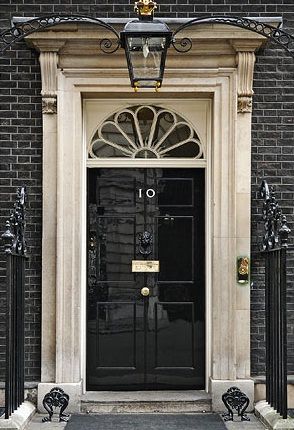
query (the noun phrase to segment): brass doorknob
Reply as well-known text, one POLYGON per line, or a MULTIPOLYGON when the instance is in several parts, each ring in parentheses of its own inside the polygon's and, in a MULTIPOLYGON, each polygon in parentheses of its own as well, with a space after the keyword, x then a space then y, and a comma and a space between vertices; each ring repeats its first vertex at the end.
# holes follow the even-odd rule
POLYGON ((148 287, 143 287, 141 290, 141 295, 145 296, 149 296, 150 291, 148 287))

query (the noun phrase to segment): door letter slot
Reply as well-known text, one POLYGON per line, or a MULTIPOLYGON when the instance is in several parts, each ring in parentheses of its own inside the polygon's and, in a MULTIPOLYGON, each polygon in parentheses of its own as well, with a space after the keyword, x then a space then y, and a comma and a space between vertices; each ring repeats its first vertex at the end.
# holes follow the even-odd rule
POLYGON ((157 260, 133 260, 132 263, 132 272, 159 272, 159 261, 157 260))

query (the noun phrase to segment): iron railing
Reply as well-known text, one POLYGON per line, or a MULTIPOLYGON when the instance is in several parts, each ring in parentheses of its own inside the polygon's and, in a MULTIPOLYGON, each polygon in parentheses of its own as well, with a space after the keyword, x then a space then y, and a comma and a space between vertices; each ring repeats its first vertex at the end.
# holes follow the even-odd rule
POLYGON ((7 419, 18 407, 24 400, 24 299, 25 277, 26 249, 25 234, 25 215, 26 189, 23 187, 18 189, 16 202, 10 218, 6 223, 6 230, 2 237, 5 243, 5 250, 7 261, 7 282, 6 305, 6 369, 5 392, 5 418, 7 419))
POLYGON ((287 331, 286 308, 286 292, 287 288, 286 281, 286 248, 278 248, 265 252, 265 291, 266 313, 266 400, 275 410, 281 414, 283 418, 287 418, 287 331))
POLYGON ((266 181, 262 181, 260 192, 261 197, 264 199, 263 208, 263 216, 265 229, 262 246, 262 253, 265 258, 265 308, 266 330, 266 400, 285 420, 287 417, 288 404, 287 393, 287 260, 288 236, 291 231, 287 226, 286 217, 282 215, 280 208, 275 198, 275 194, 273 188, 270 189, 266 181))

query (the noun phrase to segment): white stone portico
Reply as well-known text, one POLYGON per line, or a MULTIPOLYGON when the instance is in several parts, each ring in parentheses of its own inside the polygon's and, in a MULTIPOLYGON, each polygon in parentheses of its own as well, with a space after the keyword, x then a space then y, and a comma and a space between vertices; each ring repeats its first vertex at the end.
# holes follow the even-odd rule
MULTIPOLYGON (((123 50, 107 56, 99 51, 99 41, 109 35, 102 29, 89 24, 66 24, 30 35, 26 39, 28 44, 39 50, 42 75, 43 116, 43 208, 42 289, 42 380, 38 390, 39 399, 56 384, 64 388, 71 398, 70 412, 80 411, 80 398, 85 389, 86 285, 86 183, 87 145, 83 119, 85 100, 96 100, 100 109, 111 110, 117 105, 154 103, 171 106, 180 113, 194 104, 200 106, 202 100, 208 107, 207 160, 165 160, 165 166, 200 168, 206 169, 206 361, 207 391, 211 393, 214 410, 222 410, 221 394, 235 384, 254 401, 254 384, 250 377, 250 284, 241 285, 236 282, 236 256, 250 254, 251 101, 255 51, 265 42, 265 38, 249 31, 224 25, 206 24, 186 31, 183 35, 193 39, 193 48, 189 53, 179 54, 171 48, 168 52, 168 57, 163 86, 159 93, 142 90, 135 94, 130 87, 123 50)), ((161 159, 128 159, 127 163, 135 167, 162 167, 161 159)), ((103 167, 127 167, 113 159, 103 161, 103 167)), ((89 162, 88 167, 101 165, 89 162)))

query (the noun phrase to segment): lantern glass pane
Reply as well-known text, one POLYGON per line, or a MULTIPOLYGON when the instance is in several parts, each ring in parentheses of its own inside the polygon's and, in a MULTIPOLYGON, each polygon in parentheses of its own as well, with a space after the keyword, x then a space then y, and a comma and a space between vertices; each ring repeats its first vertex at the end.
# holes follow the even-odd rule
POLYGON ((166 37, 128 37, 128 45, 130 61, 134 80, 151 80, 158 81, 161 76, 162 55, 165 53, 166 37))

